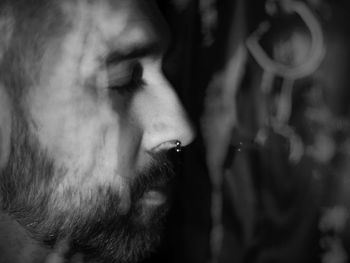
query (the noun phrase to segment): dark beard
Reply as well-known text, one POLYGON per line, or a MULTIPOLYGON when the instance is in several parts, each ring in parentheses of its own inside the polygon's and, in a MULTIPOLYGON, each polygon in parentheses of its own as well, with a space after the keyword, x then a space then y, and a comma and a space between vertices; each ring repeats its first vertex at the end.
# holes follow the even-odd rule
POLYGON ((153 161, 146 171, 138 174, 130 184, 130 189, 132 204, 127 214, 121 214, 118 210, 120 199, 117 193, 112 188, 104 189, 99 189, 98 203, 86 213, 86 206, 73 211, 58 211, 49 206, 49 201, 58 183, 56 177, 63 176, 66 170, 55 167, 54 161, 48 158, 46 153, 40 150, 34 136, 30 135, 23 119, 18 118, 13 121, 15 122, 11 148, 10 160, 6 168, 1 172, 0 191, 2 209, 17 221, 38 241, 51 247, 61 240, 69 240, 71 250, 66 254, 67 258, 75 253, 82 253, 86 260, 102 262, 135 262, 151 253, 159 243, 162 221, 167 210, 167 206, 160 206, 152 210, 151 217, 145 222, 142 217, 145 209, 139 201, 143 194, 151 189, 162 187, 168 184, 174 174, 172 167, 163 153, 153 157, 153 161))
POLYGON ((168 209, 165 205, 154 208, 152 215, 146 222, 143 221, 143 210, 145 209, 139 201, 143 194, 151 189, 157 188, 166 184, 173 173, 163 157, 163 162, 153 166, 145 173, 139 174, 136 180, 131 184, 132 200, 132 206, 127 215, 120 215, 115 207, 118 207, 118 197, 110 191, 106 198, 101 212, 97 211, 91 217, 77 221, 78 225, 72 228, 73 232, 70 235, 74 252, 80 252, 86 256, 94 260, 103 258, 105 263, 116 262, 134 262, 149 255, 159 244, 163 226, 162 222, 168 209))

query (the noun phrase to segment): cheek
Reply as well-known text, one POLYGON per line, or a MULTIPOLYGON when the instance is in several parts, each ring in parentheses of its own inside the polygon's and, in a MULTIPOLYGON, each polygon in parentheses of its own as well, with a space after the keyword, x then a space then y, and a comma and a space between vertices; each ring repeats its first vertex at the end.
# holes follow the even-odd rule
POLYGON ((122 196, 128 196, 127 179, 131 161, 125 156, 128 149, 124 149, 122 136, 125 132, 121 128, 121 124, 124 117, 116 113, 111 104, 107 92, 95 89, 86 83, 96 70, 98 65, 98 54, 103 53, 104 47, 100 42, 99 34, 86 26, 88 17, 82 8, 82 13, 77 20, 74 29, 61 42, 53 43, 44 55, 38 88, 32 86, 24 104, 28 107, 29 116, 32 121, 31 131, 38 139, 41 149, 45 150, 48 157, 53 159, 56 166, 57 173, 56 177, 59 183, 56 195, 56 200, 65 200, 67 191, 73 191, 75 200, 58 201, 63 204, 79 204, 81 197, 87 202, 89 196, 96 199, 98 188, 111 187, 122 196))
MULTIPOLYGON (((120 160, 124 159, 123 154, 120 150, 121 133, 120 124, 120 116, 114 112, 106 100, 95 100, 89 94, 79 93, 71 93, 68 97, 64 91, 53 93, 56 96, 47 96, 48 93, 43 92, 34 92, 29 97, 30 112, 34 125, 31 126, 40 144, 42 149, 46 151, 48 157, 53 159, 57 169, 64 171, 63 177, 58 179, 59 185, 57 191, 57 195, 63 197, 67 189, 77 192, 87 197, 89 195, 94 196, 93 192, 100 186, 110 186, 122 195, 120 196, 125 196, 127 191, 125 181, 121 175, 126 173, 121 170, 120 160)), ((75 203, 80 206, 81 198, 77 193, 76 200, 70 200, 70 204, 75 203)), ((58 201, 63 198, 57 198, 58 201)))

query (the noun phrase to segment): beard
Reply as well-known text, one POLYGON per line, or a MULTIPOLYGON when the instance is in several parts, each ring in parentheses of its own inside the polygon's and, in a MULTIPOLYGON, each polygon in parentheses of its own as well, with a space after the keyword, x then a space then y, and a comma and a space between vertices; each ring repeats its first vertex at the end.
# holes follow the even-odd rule
POLYGON ((62 178, 65 174, 65 169, 56 167, 54 160, 50 159, 45 151, 41 150, 35 136, 29 133, 24 118, 17 117, 13 122, 14 130, 12 138, 10 158, 7 167, 1 172, 0 189, 0 203, 3 211, 7 213, 24 227, 34 239, 47 246, 52 247, 63 240, 68 240, 70 249, 65 256, 68 258, 76 253, 82 253, 86 261, 101 262, 135 262, 149 255, 156 248, 160 241, 162 229, 162 222, 168 209, 166 205, 149 208, 142 205, 141 199, 149 190, 167 187, 174 175, 171 163, 164 153, 152 156, 153 161, 145 171, 139 172, 129 184, 131 199, 131 206, 127 213, 121 213, 118 208, 121 201, 119 194, 112 187, 104 186, 96 186, 93 204, 88 205, 89 201, 84 195, 71 189, 67 190, 68 200, 70 195, 80 195, 81 205, 77 208, 65 210, 59 209, 52 201, 59 182, 58 178, 62 178))

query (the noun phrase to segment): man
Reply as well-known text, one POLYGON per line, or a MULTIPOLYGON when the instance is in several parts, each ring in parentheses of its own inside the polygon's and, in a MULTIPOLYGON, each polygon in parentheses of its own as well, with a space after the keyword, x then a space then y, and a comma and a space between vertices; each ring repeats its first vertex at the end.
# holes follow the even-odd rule
POLYGON ((1 13, 0 90, 0 205, 0 262, 55 262, 57 254, 63 260, 72 260, 79 255, 79 260, 86 262, 134 262, 148 254, 159 241, 160 220, 164 214, 166 201, 165 189, 172 174, 172 169, 167 157, 168 151, 178 151, 192 140, 193 134, 179 100, 161 72, 162 58, 168 43, 166 27, 153 1, 132 0, 2 0, 0 6, 1 13))

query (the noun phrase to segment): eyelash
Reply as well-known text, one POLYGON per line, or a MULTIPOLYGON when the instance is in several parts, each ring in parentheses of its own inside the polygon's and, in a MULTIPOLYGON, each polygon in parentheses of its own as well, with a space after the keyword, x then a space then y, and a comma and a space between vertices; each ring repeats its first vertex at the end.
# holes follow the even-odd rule
POLYGON ((144 81, 142 78, 143 74, 143 70, 142 66, 138 63, 136 63, 130 66, 131 73, 130 74, 131 76, 127 78, 130 78, 127 82, 120 85, 117 83, 113 83, 113 81, 108 85, 108 89, 113 90, 111 91, 116 91, 122 94, 125 93, 130 93, 136 91, 136 90, 144 85, 144 81))

